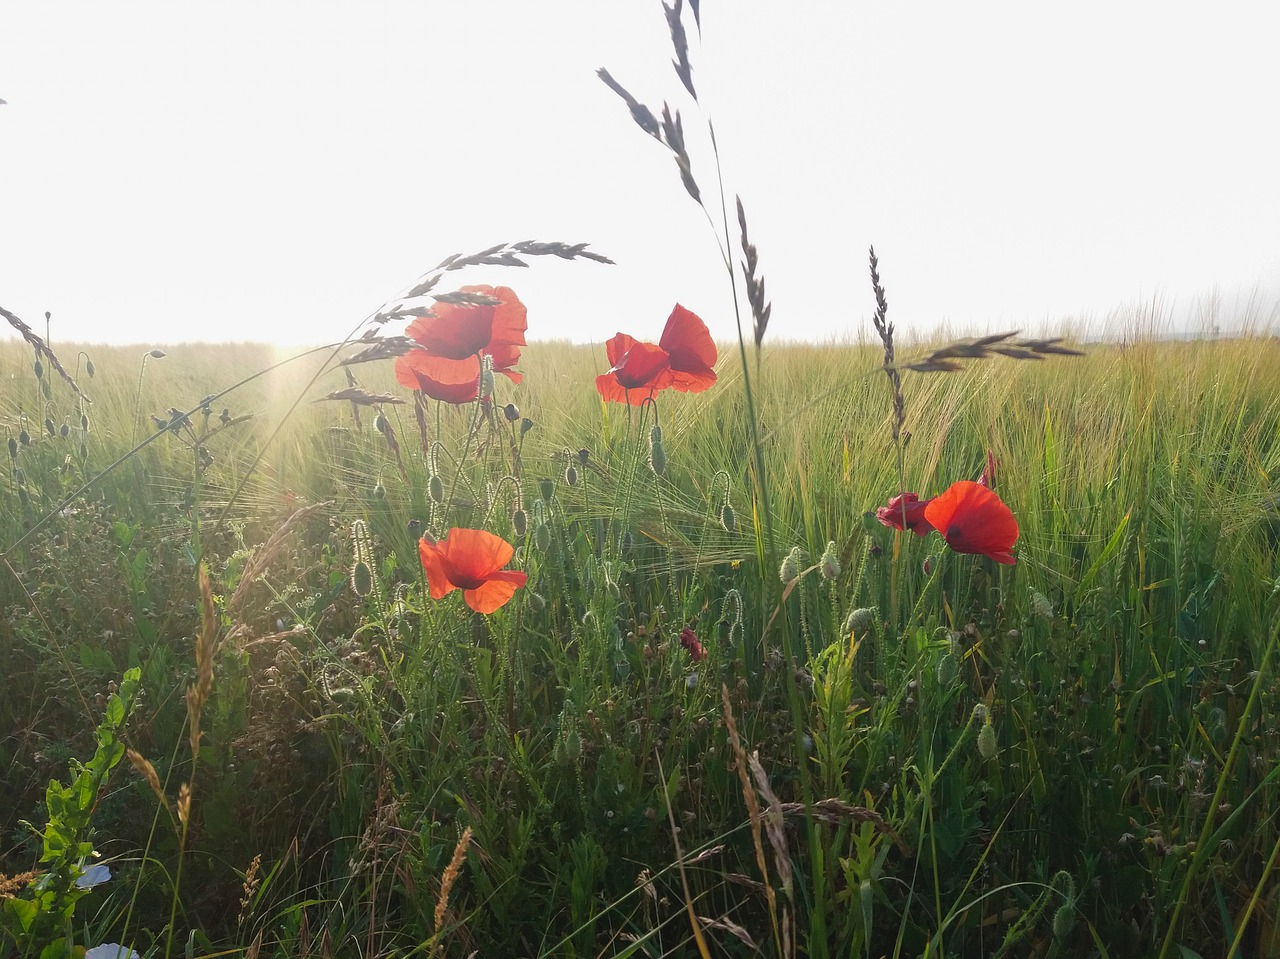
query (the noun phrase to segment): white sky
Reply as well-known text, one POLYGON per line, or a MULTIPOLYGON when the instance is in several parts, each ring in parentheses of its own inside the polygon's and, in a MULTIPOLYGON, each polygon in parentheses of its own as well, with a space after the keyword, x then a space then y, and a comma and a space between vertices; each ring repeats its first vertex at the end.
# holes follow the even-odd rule
MULTIPOLYGON (((521 239, 587 241, 619 266, 539 260, 532 269, 458 273, 458 282, 506 282, 529 304, 530 337, 602 341, 619 329, 654 338, 676 300, 702 315, 719 339, 733 336, 732 303, 708 223, 682 190, 671 157, 632 123, 624 105, 593 74, 601 65, 656 111, 664 98, 681 109, 703 195, 714 196, 715 174, 699 114, 675 78, 659 0, 108 3, 0 1, 0 188, 0 303, 43 331, 45 309, 53 311, 53 339, 119 342, 260 339, 289 343, 334 340, 448 254, 521 239)), ((1216 289, 1226 319, 1251 296, 1265 317, 1280 299, 1280 58, 1280 3, 903 3, 704 0, 702 47, 689 22, 696 87, 717 126, 728 191, 742 193, 774 310, 769 336, 823 340, 870 330, 865 248, 875 242, 893 318, 902 330, 1035 328, 1153 298, 1184 313, 1216 289)))

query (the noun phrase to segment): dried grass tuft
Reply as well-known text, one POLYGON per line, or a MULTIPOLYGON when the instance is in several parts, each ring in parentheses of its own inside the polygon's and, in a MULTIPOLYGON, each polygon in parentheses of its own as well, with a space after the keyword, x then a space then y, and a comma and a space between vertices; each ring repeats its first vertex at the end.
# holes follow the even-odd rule
POLYGON ((747 297, 752 310, 754 343, 758 351, 762 344, 771 314, 771 303, 766 300, 763 276, 757 275, 758 261, 758 252, 756 247, 749 239, 744 207, 741 198, 736 196, 736 208, 741 236, 741 243, 745 258, 741 265, 745 279, 747 297))
POLYGON ((956 341, 930 353, 923 359, 903 365, 903 368, 921 372, 955 372, 964 368, 958 360, 978 360, 992 358, 998 355, 1017 360, 1043 360, 1047 355, 1076 356, 1086 355, 1081 351, 1059 345, 1063 338, 1033 339, 1009 342, 1018 332, 994 334, 971 340, 956 341))

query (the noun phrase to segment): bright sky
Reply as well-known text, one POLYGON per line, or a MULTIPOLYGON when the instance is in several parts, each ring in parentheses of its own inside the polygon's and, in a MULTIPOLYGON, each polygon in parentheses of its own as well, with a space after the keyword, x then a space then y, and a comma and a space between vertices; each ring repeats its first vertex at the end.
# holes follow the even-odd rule
MULTIPOLYGON (((714 197, 716 180, 703 117, 677 81, 659 0, 420 0, 416 2, 22 3, 0 5, 0 304, 44 332, 44 310, 53 311, 53 341, 159 342, 254 339, 291 343, 336 340, 445 256, 517 239, 587 241, 619 265, 537 260, 532 269, 461 273, 457 282, 509 283, 529 306, 530 337, 601 341, 620 329, 654 339, 676 300, 703 316, 719 339, 733 336, 732 300, 708 221, 682 190, 671 156, 638 129, 593 71, 603 65, 643 103, 680 107, 703 195, 714 197)), ((718 131, 728 193, 741 192, 774 309, 769 336, 822 340, 870 331, 866 247, 875 243, 894 321, 905 331, 1053 328, 1071 314, 1101 321, 1112 308, 1154 300, 1185 315, 1216 293, 1225 325, 1250 302, 1266 318, 1280 301, 1280 127, 1276 122, 1280 3, 874 3, 845 0, 704 0, 701 46, 687 9, 696 87, 718 131)))

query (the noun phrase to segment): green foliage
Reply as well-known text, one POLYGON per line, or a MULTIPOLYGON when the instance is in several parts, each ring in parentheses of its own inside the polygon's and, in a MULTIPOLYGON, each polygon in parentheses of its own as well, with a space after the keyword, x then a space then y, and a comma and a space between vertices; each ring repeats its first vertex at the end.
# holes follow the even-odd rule
POLYGON ((43 830, 24 824, 39 835, 43 847, 39 861, 42 872, 26 886, 21 895, 4 898, 0 905, 0 930, 19 951, 50 959, 66 954, 72 942, 72 925, 78 901, 90 893, 76 882, 85 872, 85 867, 95 855, 93 814, 107 779, 126 751, 122 738, 125 723, 133 708, 140 686, 140 670, 127 670, 118 690, 107 696, 105 713, 95 732, 96 749, 92 758, 85 764, 71 761, 72 781, 67 786, 58 780, 50 780, 45 797, 48 818, 43 830))

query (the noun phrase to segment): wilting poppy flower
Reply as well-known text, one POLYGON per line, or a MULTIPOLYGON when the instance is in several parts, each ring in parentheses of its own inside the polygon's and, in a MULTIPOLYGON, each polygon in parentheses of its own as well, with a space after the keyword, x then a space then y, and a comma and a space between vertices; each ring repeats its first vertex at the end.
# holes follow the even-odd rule
POLYGON ((900 530, 908 529, 922 537, 935 529, 925 517, 925 510, 931 500, 920 501, 918 494, 908 492, 892 497, 886 506, 877 509, 876 516, 880 523, 888 527, 900 530))
POLYGON ((942 534, 949 547, 956 552, 985 555, 999 563, 1011 565, 1015 562, 1011 550, 1019 535, 1018 523, 1007 505, 989 488, 972 481, 959 481, 925 506, 925 519, 942 534))
POLYGON ((696 634, 690 627, 686 627, 681 631, 680 638, 680 645, 689 652, 692 661, 697 662, 704 660, 707 656, 706 651, 697 638, 696 634))
POLYGON ((702 392, 717 381, 713 367, 717 357, 717 350, 706 325, 697 315, 677 304, 670 315, 658 344, 639 341, 628 334, 619 332, 606 343, 606 353, 612 369, 596 378, 597 388, 604 400, 637 405, 660 390, 670 388, 685 392, 702 392))
POLYGON ((395 360, 396 379, 404 386, 448 403, 461 403, 474 400, 478 390, 481 354, 492 356, 494 373, 502 373, 518 384, 523 376, 514 370, 522 347, 526 344, 527 317, 525 307, 510 288, 475 285, 462 288, 461 292, 478 294, 500 300, 499 304, 461 304, 437 303, 431 308, 434 315, 415 319, 406 330, 406 335, 419 345, 395 360))
POLYGON ((510 600, 516 589, 527 583, 527 574, 522 571, 501 569, 513 556, 514 548, 500 537, 483 530, 453 528, 438 542, 423 536, 419 543, 420 558, 427 575, 431 598, 439 600, 455 589, 464 589, 464 599, 469 607, 480 613, 492 613, 510 600))
POLYGON ((986 464, 977 482, 980 485, 994 490, 996 470, 999 464, 992 451, 988 448, 986 452, 986 464))

